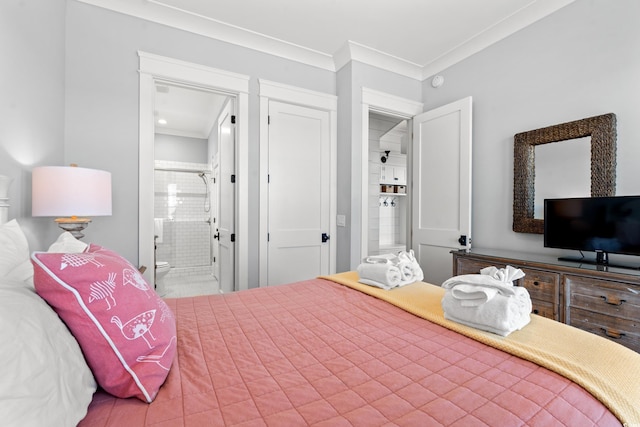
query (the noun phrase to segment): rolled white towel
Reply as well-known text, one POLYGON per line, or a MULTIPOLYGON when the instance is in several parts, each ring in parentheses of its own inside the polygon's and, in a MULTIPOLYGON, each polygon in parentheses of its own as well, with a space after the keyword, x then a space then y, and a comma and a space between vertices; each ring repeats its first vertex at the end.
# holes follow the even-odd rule
POLYGON ((405 260, 400 260, 397 265, 399 269, 401 274, 402 282, 407 282, 412 281, 415 275, 413 263, 405 260))
POLYGON ((414 250, 409 251, 402 251, 397 255, 398 261, 398 266, 400 269, 402 276, 402 284, 408 284, 424 280, 424 275, 422 270, 414 255, 414 250))
POLYGON ((458 284, 451 288, 451 293, 454 298, 460 301, 461 306, 466 307, 471 307, 478 306, 487 302, 498 294, 498 289, 489 287, 465 284, 458 284))
POLYGON ((397 255, 389 253, 390 254, 382 254, 374 256, 369 256, 363 259, 362 262, 365 263, 380 264, 384 264, 391 263, 395 265, 398 261, 397 255))
POLYGON ((359 282, 365 284, 382 288, 388 290, 398 286, 401 282, 401 274, 398 267, 389 262, 385 263, 365 263, 360 264, 357 269, 359 277, 359 282))

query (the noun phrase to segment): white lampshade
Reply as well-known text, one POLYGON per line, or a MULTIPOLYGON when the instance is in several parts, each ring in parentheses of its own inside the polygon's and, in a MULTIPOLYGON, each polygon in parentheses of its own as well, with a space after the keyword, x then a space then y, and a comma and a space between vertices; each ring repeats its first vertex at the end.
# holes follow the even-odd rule
POLYGON ((32 174, 32 216, 107 216, 112 214, 111 173, 104 171, 71 166, 67 167, 49 166, 34 168, 32 174))

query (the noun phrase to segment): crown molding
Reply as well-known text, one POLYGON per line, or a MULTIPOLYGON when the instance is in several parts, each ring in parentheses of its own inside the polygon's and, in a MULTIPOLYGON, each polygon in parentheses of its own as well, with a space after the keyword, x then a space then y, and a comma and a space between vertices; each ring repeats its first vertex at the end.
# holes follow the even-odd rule
POLYGON ((338 70, 352 60, 358 61, 416 79, 422 79, 421 66, 354 42, 348 40, 334 56, 270 37, 203 16, 191 13, 149 0, 143 1, 119 0, 75 0, 80 2, 190 32, 301 63, 334 72, 338 70))
POLYGON ((480 33, 473 36, 467 40, 429 63, 423 66, 421 80, 425 80, 438 73, 507 37, 562 8, 576 0, 536 0, 489 28, 480 33))
POLYGON ((349 40, 334 55, 335 69, 338 70, 351 61, 357 61, 393 72, 402 75, 422 81, 422 66, 403 59, 349 40))
POLYGON ((75 0, 77 1, 168 26, 232 44, 267 53, 272 55, 299 62, 330 71, 335 71, 333 57, 330 55, 254 32, 203 16, 157 3, 152 0, 141 1, 121 0, 75 0))
POLYGON ((211 18, 172 7, 159 3, 155 0, 136 1, 128 0, 75 0, 77 1, 204 36, 333 72, 337 71, 352 61, 357 61, 421 81, 426 79, 501 40, 576 0, 535 0, 508 17, 464 42, 423 66, 352 41, 347 41, 338 51, 331 55, 228 24, 211 18))

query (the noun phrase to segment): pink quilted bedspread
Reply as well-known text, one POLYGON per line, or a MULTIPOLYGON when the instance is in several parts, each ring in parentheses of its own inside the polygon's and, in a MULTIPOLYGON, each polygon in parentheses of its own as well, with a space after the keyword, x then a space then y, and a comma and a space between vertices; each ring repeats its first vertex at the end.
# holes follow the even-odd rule
POLYGON ((316 279, 287 285, 222 295, 166 300, 177 316, 178 353, 168 378, 153 403, 147 404, 135 399, 117 399, 103 392, 97 393, 81 426, 215 426, 219 425, 274 426, 317 425, 321 426, 378 425, 436 426, 441 425, 480 426, 620 425, 619 421, 598 401, 578 385, 546 369, 475 341, 410 314, 392 305, 330 281, 316 279))

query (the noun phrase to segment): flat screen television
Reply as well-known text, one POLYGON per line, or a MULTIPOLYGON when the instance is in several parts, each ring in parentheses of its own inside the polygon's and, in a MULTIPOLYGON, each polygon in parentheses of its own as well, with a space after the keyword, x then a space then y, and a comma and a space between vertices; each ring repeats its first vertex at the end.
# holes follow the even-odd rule
MULTIPOLYGON (((582 251, 592 251, 596 253, 596 259, 592 260, 584 257, 564 257, 560 259, 600 264, 608 264, 608 254, 613 253, 640 256, 640 196, 620 196, 610 197, 545 199, 544 206, 544 247, 567 249, 582 251)), ((624 267, 631 267, 623 265, 618 265, 624 267)))

